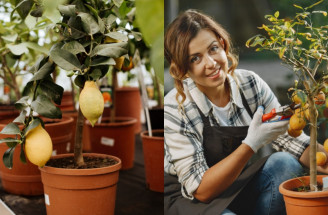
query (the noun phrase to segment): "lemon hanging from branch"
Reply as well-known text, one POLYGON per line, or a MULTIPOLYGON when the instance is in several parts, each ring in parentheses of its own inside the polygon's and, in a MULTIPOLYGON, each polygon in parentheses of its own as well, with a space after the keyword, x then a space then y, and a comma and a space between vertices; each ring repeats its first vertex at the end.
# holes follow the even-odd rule
POLYGON ((49 135, 45 129, 39 124, 38 126, 28 132, 26 136, 25 147, 25 152, 27 157, 30 162, 40 167, 43 167, 50 158, 52 154, 53 148, 52 141, 49 135))
POLYGON ((104 100, 102 95, 95 82, 93 81, 86 81, 83 89, 80 94, 79 101, 81 111, 85 118, 87 118, 90 122, 93 127, 95 123, 96 123, 98 119, 102 114, 104 110, 104 100))

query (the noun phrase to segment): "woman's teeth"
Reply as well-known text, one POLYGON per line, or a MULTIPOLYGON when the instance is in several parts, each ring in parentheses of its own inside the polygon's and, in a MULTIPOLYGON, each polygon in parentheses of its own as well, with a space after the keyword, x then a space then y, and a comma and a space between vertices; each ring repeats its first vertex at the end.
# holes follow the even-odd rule
POLYGON ((219 69, 217 70, 213 73, 209 76, 211 77, 217 75, 219 73, 219 69))

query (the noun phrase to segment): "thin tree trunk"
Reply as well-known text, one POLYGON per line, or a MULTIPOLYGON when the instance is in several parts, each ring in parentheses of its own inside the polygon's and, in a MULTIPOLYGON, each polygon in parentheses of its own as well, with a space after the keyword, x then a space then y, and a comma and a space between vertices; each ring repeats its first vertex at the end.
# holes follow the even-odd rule
POLYGON ((83 147, 82 138, 84 122, 84 117, 82 113, 80 107, 78 110, 78 114, 77 121, 75 138, 74 149, 74 161, 75 165, 79 166, 83 166, 84 165, 83 152, 83 147))
POLYGON ((310 187, 311 191, 318 191, 317 186, 317 166, 316 162, 317 144, 317 113, 314 102, 313 98, 309 98, 308 102, 309 102, 310 123, 310 187))
POLYGON ((116 95, 115 95, 117 87, 117 72, 115 68, 113 68, 112 75, 112 103, 111 110, 110 121, 111 123, 115 122, 116 106, 116 95))

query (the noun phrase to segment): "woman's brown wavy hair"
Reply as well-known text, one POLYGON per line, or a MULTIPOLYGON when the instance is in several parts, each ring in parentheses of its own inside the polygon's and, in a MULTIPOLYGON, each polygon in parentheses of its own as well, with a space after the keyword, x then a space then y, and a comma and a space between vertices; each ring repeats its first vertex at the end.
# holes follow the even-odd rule
POLYGON ((177 89, 176 99, 179 105, 179 109, 182 110, 184 109, 182 105, 186 98, 184 91, 182 82, 186 77, 190 65, 188 55, 189 57, 189 44, 193 38, 195 38, 198 32, 204 29, 212 31, 216 36, 224 41, 224 49, 226 53, 227 57, 230 62, 230 66, 228 72, 233 76, 234 69, 237 67, 238 61, 236 56, 232 52, 232 47, 230 35, 228 33, 221 25, 216 22, 209 16, 195 10, 190 9, 180 14, 168 27, 165 33, 164 45, 164 49, 165 57, 168 62, 170 66, 169 70, 171 75, 174 79, 175 84, 175 88, 177 89))

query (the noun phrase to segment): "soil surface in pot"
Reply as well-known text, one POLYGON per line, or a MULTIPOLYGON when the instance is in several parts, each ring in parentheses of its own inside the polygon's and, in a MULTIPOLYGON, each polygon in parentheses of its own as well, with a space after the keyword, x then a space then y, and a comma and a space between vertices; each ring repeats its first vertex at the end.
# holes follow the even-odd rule
MULTIPOLYGON (((306 185, 298 187, 292 189, 292 191, 301 192, 311 192, 310 187, 309 185, 305 186, 306 185)), ((323 187, 323 185, 318 183, 318 191, 322 191, 323 187)))
POLYGON ((63 157, 65 158, 52 159, 47 162, 46 166, 54 167, 58 168, 75 169, 84 169, 99 168, 113 165, 117 163, 118 163, 118 161, 110 158, 106 158, 92 157, 84 156, 84 161, 85 165, 81 166, 76 166, 74 163, 74 157, 63 157))

